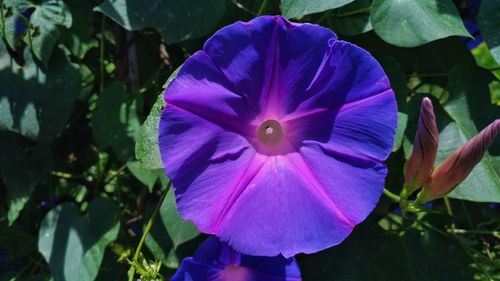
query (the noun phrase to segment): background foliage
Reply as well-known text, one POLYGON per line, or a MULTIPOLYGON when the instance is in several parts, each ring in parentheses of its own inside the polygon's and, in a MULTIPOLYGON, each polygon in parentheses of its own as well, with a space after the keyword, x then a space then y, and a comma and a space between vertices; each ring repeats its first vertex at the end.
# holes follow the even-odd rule
MULTIPOLYGON (((403 182, 402 167, 412 148, 420 102, 423 96, 433 97, 440 133, 438 163, 500 115, 500 1, 444 0, 191 0, 0 0, 0 150, 0 280, 126 280, 129 264, 150 215, 160 199, 166 197, 135 267, 144 280, 168 280, 184 257, 191 255, 204 238, 191 223, 181 220, 175 208, 175 200, 162 166, 157 145, 157 128, 163 101, 160 96, 166 81, 190 54, 201 48, 204 40, 219 28, 237 20, 248 20, 260 14, 281 14, 294 20, 317 23, 332 29, 341 39, 351 41, 368 50, 381 62, 397 95, 399 111, 398 130, 393 152, 388 161, 387 188, 399 193, 403 182)), ((316 254, 298 256, 304 280, 354 281, 359 280, 455 280, 500 280, 500 214, 500 142, 499 138, 466 181, 446 198, 427 205, 425 211, 403 218, 397 204, 383 197, 372 215, 341 245, 316 254)))

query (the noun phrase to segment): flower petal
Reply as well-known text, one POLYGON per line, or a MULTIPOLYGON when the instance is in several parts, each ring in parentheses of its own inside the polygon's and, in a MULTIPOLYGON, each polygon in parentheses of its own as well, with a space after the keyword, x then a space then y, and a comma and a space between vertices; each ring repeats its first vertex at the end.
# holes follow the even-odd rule
POLYGON ((308 182, 309 178, 303 176, 303 172, 293 168, 288 156, 278 155, 268 157, 264 165, 245 191, 227 214, 216 234, 243 253, 251 253, 256 255, 273 256, 282 253, 286 258, 302 252, 311 253, 339 243, 352 231, 353 226, 334 205, 324 192, 320 192, 308 182))
POLYGON ((177 206, 183 218, 194 221, 201 231, 210 232, 224 206, 222 202, 226 202, 240 180, 248 170, 255 156, 255 152, 244 137, 233 132, 227 131, 189 112, 174 106, 167 106, 161 114, 159 143, 163 164, 176 192, 177 206))
MULTIPOLYGON (((350 43, 338 40, 331 39, 329 43, 329 49, 315 77, 303 95, 294 100, 296 108, 294 112, 286 118, 291 119, 306 115, 314 114, 321 109, 333 110, 352 103, 372 98, 378 95, 390 95, 395 99, 387 77, 379 63, 366 51, 350 43)), ((389 106, 386 111, 393 111, 395 107, 389 106)))
POLYGON ((254 114, 250 114, 246 99, 236 93, 234 88, 227 79, 214 64, 211 58, 205 53, 200 51, 196 53, 187 60, 175 78, 166 89, 164 97, 168 107, 173 106, 177 107, 201 117, 210 122, 223 128, 244 134, 253 130, 250 126, 248 121, 254 118, 254 114))
POLYGON ((289 140, 298 147, 309 141, 313 141, 324 144, 333 149, 343 154, 349 155, 356 158, 361 158, 380 162, 386 159, 391 151, 395 133, 395 128, 397 123, 396 104, 393 93, 389 90, 376 95, 336 107, 325 109, 319 109, 315 111, 297 118, 291 119, 286 122, 286 126, 289 140))
POLYGON ((216 281, 221 280, 217 277, 221 275, 222 269, 205 265, 196 261, 192 258, 187 258, 182 261, 182 263, 180 267, 175 274, 170 280, 173 281, 201 281, 212 280, 216 281))
POLYGON ((376 205, 382 192, 387 171, 386 167, 382 163, 370 159, 360 158, 343 153, 331 148, 331 146, 312 141, 305 144, 301 149, 301 154, 306 164, 314 174, 320 184, 324 187, 325 191, 334 201, 337 207, 346 217, 353 224, 357 224, 364 220, 376 205))
POLYGON ((336 35, 329 29, 313 24, 293 24, 280 22, 281 26, 277 35, 277 45, 274 57, 276 62, 273 68, 273 83, 266 92, 269 94, 266 101, 266 114, 281 116, 291 112, 289 107, 296 106, 295 102, 304 97, 307 89, 317 74, 316 72, 320 67, 330 47, 328 41, 337 39, 336 35))
POLYGON ((279 17, 266 16, 257 18, 247 23, 241 22, 237 22, 221 29, 210 38, 204 45, 204 53, 210 57, 227 79, 233 86, 238 94, 244 97, 248 104, 250 109, 257 114, 261 109, 260 98, 264 89, 271 79, 276 35, 277 23, 279 17))
MULTIPOLYGON (((280 276, 281 278, 275 280, 292 281, 297 281, 301 280, 301 274, 300 269, 297 263, 294 258, 289 258, 287 259, 280 255, 273 257, 251 256, 242 254, 240 264, 245 267, 250 268, 255 272, 260 274, 262 276, 280 276)), ((268 279, 261 278, 255 280, 266 280, 268 279)))
POLYGON ((189 280, 196 281, 203 281, 207 280, 220 281, 300 281, 300 270, 296 261, 292 258, 287 259, 282 256, 266 257, 242 255, 234 250, 225 243, 212 236, 200 245, 193 258, 187 258, 183 260, 181 266, 172 279, 174 281, 185 281, 189 280))

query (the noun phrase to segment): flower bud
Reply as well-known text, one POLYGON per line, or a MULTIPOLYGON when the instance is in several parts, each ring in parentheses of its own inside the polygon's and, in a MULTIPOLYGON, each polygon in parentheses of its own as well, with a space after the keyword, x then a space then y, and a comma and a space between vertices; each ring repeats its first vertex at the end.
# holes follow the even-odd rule
POLYGON ((500 130, 500 119, 497 119, 468 142, 456 151, 442 163, 439 167, 435 169, 430 179, 423 185, 423 190, 419 196, 418 201, 423 202, 444 196, 450 192, 468 176, 472 170, 480 161, 486 151, 491 145, 500 130))
POLYGON ((405 185, 406 191, 408 195, 410 194, 422 186, 428 179, 431 175, 435 162, 438 144, 438 131, 431 101, 429 98, 424 98, 422 102, 419 119, 417 132, 415 138, 413 150, 404 167, 405 185))

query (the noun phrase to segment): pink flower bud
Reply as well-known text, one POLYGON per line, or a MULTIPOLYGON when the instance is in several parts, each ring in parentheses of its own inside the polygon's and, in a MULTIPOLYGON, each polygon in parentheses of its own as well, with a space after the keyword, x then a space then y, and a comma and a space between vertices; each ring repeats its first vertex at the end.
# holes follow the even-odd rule
POLYGON ((456 151, 449 157, 437 168, 436 168, 431 177, 424 185, 422 193, 418 196, 422 198, 419 201, 423 202, 444 196, 450 192, 467 177, 472 170, 480 161, 486 151, 491 145, 500 130, 500 119, 497 119, 468 142, 456 151))
POLYGON ((421 105, 418 127, 415 138, 413 150, 404 167, 404 174, 406 183, 405 186, 408 195, 423 185, 431 175, 435 162, 438 144, 438 131, 431 101, 429 98, 424 98, 421 105))

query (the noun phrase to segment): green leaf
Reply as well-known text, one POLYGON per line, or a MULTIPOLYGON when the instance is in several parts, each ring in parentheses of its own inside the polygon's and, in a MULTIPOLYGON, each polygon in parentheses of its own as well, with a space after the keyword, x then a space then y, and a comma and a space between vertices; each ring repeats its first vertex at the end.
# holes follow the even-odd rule
POLYGON ((180 216, 176 208, 174 191, 170 189, 167 194, 165 200, 162 204, 158 218, 146 240, 146 245, 150 251, 154 254, 155 258, 161 260, 167 267, 174 268, 179 267, 179 260, 178 253, 176 252, 181 245, 197 237, 200 233, 192 223, 184 220, 180 216))
POLYGON ((4 5, 0 5, 0 34, 3 38, 4 35, 5 25, 5 20, 4 7, 7 7, 4 5))
MULTIPOLYGON (((161 113, 165 105, 163 98, 163 93, 161 93, 157 99, 144 123, 142 124, 137 136, 137 140, 135 148, 135 155, 141 164, 143 168, 151 170, 159 169, 163 169, 163 165, 160 156, 158 141, 158 136, 159 124, 161 113)), ((180 68, 180 67, 173 72, 167 80, 163 87, 166 88, 171 81, 175 78, 180 68)))
POLYGON ((163 168, 159 169, 150 170, 143 167, 140 162, 136 161, 131 161, 127 162, 127 167, 134 176, 135 177, 142 183, 147 186, 150 193, 153 191, 153 188, 156 183, 160 177, 161 176, 165 173, 163 168))
POLYGON ((81 59, 90 48, 98 46, 97 40, 92 37, 94 30, 93 26, 95 19, 94 13, 92 11, 93 6, 90 1, 72 0, 65 0, 73 17, 73 22, 70 29, 68 31, 61 34, 61 40, 65 46, 69 49, 72 54, 81 59))
POLYGON ((396 131, 394 143, 392 151, 397 151, 401 146, 403 141, 404 133, 406 129, 408 121, 408 116, 406 113, 398 112, 398 116, 397 129, 396 131))
POLYGON ((331 9, 337 8, 346 5, 354 0, 281 0, 281 8, 283 16, 287 18, 298 18, 309 14, 321 12, 331 9))
POLYGON ((47 0, 30 2, 26 0, 5 0, 2 6, 2 33, 8 45, 13 49, 17 49, 21 40, 32 50, 35 57, 41 61, 46 66, 47 66, 54 47, 61 34, 60 33, 58 26, 71 27, 72 23, 72 17, 70 12, 63 0, 47 0), (23 22, 29 28, 27 34, 18 32, 16 24, 23 22), (27 9, 34 9, 29 20, 20 14, 27 9))
POLYGON ((29 50, 25 48, 24 57, 26 62, 22 68, 14 62, 7 52, 4 44, 0 39, 0 81, 9 81, 0 87, 0 128, 16 132, 32 139, 48 139, 57 135, 64 127, 71 111, 72 105, 79 93, 81 76, 76 66, 70 63, 62 49, 55 48, 49 69, 45 70, 37 65, 29 50))
POLYGON ((225 0, 185 0, 181 1, 171 0, 105 0, 102 4, 94 9, 104 14, 128 30, 140 30, 146 28, 151 28, 156 29, 169 44, 175 43, 189 39, 198 38, 213 30, 222 18, 224 14, 225 0))
POLYGON ((497 62, 488 48, 485 42, 482 42, 475 48, 471 50, 471 51, 478 66, 482 67, 486 69, 495 69, 491 71, 499 80, 500 78, 500 64, 497 62))
POLYGON ((0 175, 7 190, 7 195, 9 206, 7 218, 9 225, 12 225, 17 218, 34 191, 39 182, 45 180, 52 168, 52 155, 50 150, 47 146, 42 144, 31 147, 22 147, 19 143, 19 139, 15 136, 4 132, 0 134, 0 141, 2 144, 2 149, 3 153, 0 154, 0 175))
POLYGON ((336 9, 332 12, 331 23, 333 31, 339 34, 348 36, 352 36, 367 32, 373 29, 370 20, 370 12, 372 0, 359 0, 348 4, 340 8, 336 9))
POLYGON ((47 214, 43 220, 40 228, 39 235, 38 249, 48 264, 52 274, 58 281, 66 280, 69 281, 90 281, 94 280, 98 273, 103 257, 106 246, 117 238, 120 227, 119 215, 120 213, 119 209, 110 199, 98 198, 89 203, 88 212, 84 217, 81 217, 77 206, 72 203, 65 203, 56 207, 47 214))
POLYGON ((456 8, 451 0, 421 0, 417 1, 409 0, 374 0, 372 5, 371 22, 375 31, 382 39, 391 44, 402 47, 415 47, 442 38, 456 35, 459 36, 470 36, 463 24, 456 8))
MULTIPOLYGON (((449 73, 449 81, 450 99, 443 107, 453 121, 440 133, 437 162, 441 163, 455 150, 464 144, 496 118, 500 117, 500 107, 491 104, 488 83, 495 79, 491 73, 472 64, 459 64, 449 73)), ((449 196, 453 198, 484 202, 500 202, 500 155, 500 139, 497 139, 482 160, 473 170, 466 180, 455 189, 449 196)))
POLYGON ((31 4, 26 0, 3 0, 0 6, 1 17, 0 15, 0 33, 10 48, 15 49, 21 40, 21 35, 16 33, 16 21, 21 21, 26 22, 26 20, 22 17, 21 13, 24 8, 29 6, 31 4))
POLYGON ((165 104, 163 98, 163 94, 160 94, 152 108, 152 110, 139 130, 135 150, 136 157, 144 168, 153 170, 154 169, 162 169, 163 167, 162 162, 160 158, 160 154, 158 142, 158 129, 161 113, 165 104))
POLYGON ((97 101, 97 108, 93 113, 91 119, 91 124, 94 136, 99 146, 104 149, 110 146, 122 161, 127 161, 133 158, 135 137, 140 126, 140 122, 137 109, 142 107, 142 96, 135 94, 128 95, 125 86, 122 82, 115 81, 104 89, 103 93, 100 94, 97 101))
POLYGON ((481 33, 484 37, 489 49, 490 49, 491 53, 499 65, 500 63, 500 30, 499 32, 500 24, 500 1, 496 0, 483 0, 480 7, 478 17, 478 27, 481 33))
POLYGON ((69 28, 72 26, 72 21, 73 21, 71 13, 68 7, 63 0, 44 0, 38 3, 41 3, 34 6, 35 10, 32 15, 32 20, 35 16, 44 20, 42 21, 50 22, 56 25, 60 25, 69 28))
POLYGON ((26 43, 31 49, 37 58, 42 61, 44 65, 48 65, 51 54, 61 34, 59 30, 58 25, 70 28, 72 24, 72 15, 64 1, 60 0, 44 0, 46 1, 41 1, 39 5, 34 5, 35 9, 30 19, 31 26, 30 27, 30 33, 26 42, 26 43))

